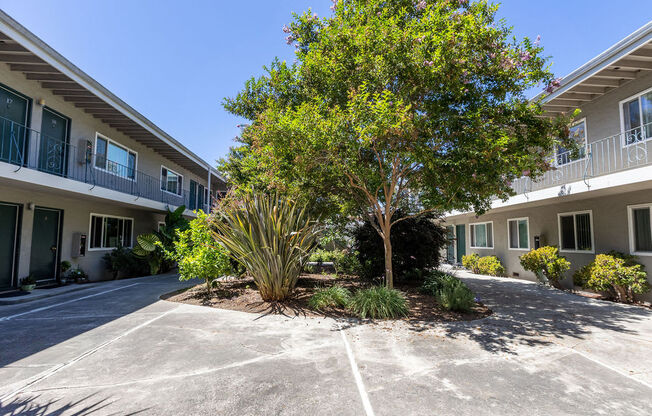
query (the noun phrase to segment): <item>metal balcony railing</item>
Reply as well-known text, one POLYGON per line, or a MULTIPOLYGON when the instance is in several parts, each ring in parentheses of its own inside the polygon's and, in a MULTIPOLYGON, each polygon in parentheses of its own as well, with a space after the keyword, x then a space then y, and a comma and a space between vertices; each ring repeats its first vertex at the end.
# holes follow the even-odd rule
POLYGON ((553 168, 535 181, 525 175, 512 183, 512 187, 517 195, 524 194, 542 189, 558 186, 578 181, 584 181, 588 186, 592 178, 652 164, 652 158, 648 155, 652 149, 652 122, 610 137, 588 143, 585 149, 581 149, 577 158, 569 151, 556 154, 551 160, 553 168))
MULTIPOLYGON (((7 119, 0 117, 0 161, 16 165, 16 171, 24 168, 36 170, 86 183, 94 186, 110 189, 138 197, 160 202, 177 207, 183 205, 190 208, 189 191, 184 189, 173 193, 164 190, 160 179, 144 173, 131 167, 108 160, 106 156, 93 153, 92 142, 88 141, 86 146, 76 146, 53 138, 7 119)), ((208 213, 208 204, 199 207, 208 213)))

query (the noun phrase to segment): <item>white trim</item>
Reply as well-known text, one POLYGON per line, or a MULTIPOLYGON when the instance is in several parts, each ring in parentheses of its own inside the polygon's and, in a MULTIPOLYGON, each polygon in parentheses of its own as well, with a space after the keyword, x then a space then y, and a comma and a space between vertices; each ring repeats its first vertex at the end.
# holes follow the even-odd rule
POLYGON ((652 87, 642 91, 628 97, 618 102, 620 118, 621 145, 624 148, 645 142, 651 138, 646 138, 640 141, 627 144, 625 135, 626 131, 625 128, 624 117, 623 104, 627 102, 632 100, 637 99, 638 104, 639 108, 639 113, 641 125, 640 127, 643 132, 643 126, 647 125, 643 121, 643 115, 642 106, 641 102, 640 97, 652 91, 652 87))
POLYGON ((469 247, 473 249, 486 249, 493 250, 494 248, 494 237, 495 229, 493 225, 493 221, 485 221, 483 222, 469 223, 469 247), (491 233, 491 246, 484 247, 476 246, 471 245, 471 244, 475 238, 473 238, 473 232, 471 226, 476 225, 482 225, 485 224, 491 224, 492 228, 491 233))
MULTIPOLYGON (((137 182, 137 174, 138 160, 139 156, 137 151, 132 150, 131 148, 127 147, 105 135, 98 132, 96 132, 93 153, 95 156, 92 161, 92 166, 96 169, 129 181, 137 182), (107 169, 106 166, 109 161, 108 154, 108 147, 110 143, 113 143, 115 146, 123 149, 130 153, 130 152, 135 154, 134 173, 134 179, 127 176, 120 175, 107 169), (106 155, 105 160, 105 167, 103 168, 97 167, 96 161, 97 155, 97 141, 98 137, 102 138, 103 140, 107 141, 106 155)), ((118 163, 114 161, 110 162, 118 163)))
POLYGON ((652 225, 652 203, 644 203, 646 204, 629 205, 627 206, 628 218, 628 238, 629 242, 630 254, 638 256, 652 256, 652 251, 648 252, 638 251, 635 250, 635 242, 633 214, 633 209, 643 208, 647 208, 650 210, 651 220, 652 225))
POLYGON ((580 124, 583 122, 584 124, 584 155, 583 157, 571 160, 570 159, 565 163, 560 164, 558 151, 559 149, 559 145, 555 144, 554 149, 554 166, 559 167, 569 165, 569 164, 584 160, 587 158, 589 152, 588 135, 588 125, 586 121, 586 117, 584 117, 571 123, 570 128, 571 128, 580 124))
MULTIPOLYGON (((507 218, 507 246, 508 250, 521 251, 530 251, 530 236, 529 217, 521 217, 517 218, 507 218), (517 232, 518 230, 518 221, 522 221, 520 220, 525 220, 527 229, 527 248, 519 248, 521 247, 513 248, 511 246, 511 239, 509 225, 510 221, 517 221, 517 232)), ((520 242, 520 236, 518 233, 519 237, 519 244, 520 242)))
MULTIPOLYGON (((135 222, 133 218, 129 217, 124 217, 115 215, 95 213, 91 212, 89 219, 89 231, 87 240, 88 244, 87 251, 103 251, 112 250, 117 247, 96 247, 92 248, 91 245, 93 240, 92 235, 93 221, 93 217, 108 218, 112 218, 126 220, 131 220, 131 229, 129 245, 125 245, 122 247, 129 248, 133 248, 133 242, 134 228, 135 222)), ((100 237, 101 244, 103 244, 104 236, 104 221, 102 221, 101 239, 100 237)), ((124 229, 121 231, 124 232, 124 229)), ((124 221, 123 226, 124 228, 124 221)))
MULTIPOLYGON (((167 189, 162 189, 161 185, 163 184, 162 170, 165 169, 169 172, 171 172, 181 178, 181 182, 183 186, 184 180, 184 176, 176 171, 168 168, 168 167, 162 164, 161 165, 159 183, 159 187, 162 191, 172 195, 179 196, 183 196, 183 191, 182 186, 179 186, 179 182, 177 179, 177 188, 179 192, 177 193, 171 192, 167 190, 167 189)), ((166 188, 167 188, 167 178, 166 180, 166 188)))
POLYGON ((573 253, 582 254, 595 254, 595 237, 593 221, 593 217, 592 210, 585 210, 581 211, 576 211, 559 213, 557 214, 558 220, 558 232, 559 252, 573 253), (575 244, 575 248, 577 248, 576 215, 579 214, 585 214, 588 213, 590 221, 591 243, 591 250, 576 250, 578 249, 571 250, 562 248, 561 218, 563 216, 573 216, 573 221, 575 244))

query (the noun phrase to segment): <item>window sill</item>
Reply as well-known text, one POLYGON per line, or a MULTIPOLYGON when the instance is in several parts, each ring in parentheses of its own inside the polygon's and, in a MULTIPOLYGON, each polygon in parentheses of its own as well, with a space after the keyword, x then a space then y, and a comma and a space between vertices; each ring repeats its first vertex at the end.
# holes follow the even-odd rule
POLYGON ((648 256, 646 257, 652 256, 652 252, 643 252, 633 251, 635 252, 630 252, 631 255, 640 256, 648 256))
POLYGON ((508 247, 508 250, 515 251, 530 251, 530 250, 529 246, 528 248, 514 248, 508 247))
POLYGON ((562 253, 581 254, 595 254, 595 250, 565 250, 559 249, 559 252, 562 253))
POLYGON ((470 246, 470 249, 479 249, 492 250, 495 248, 493 247, 478 247, 470 246))

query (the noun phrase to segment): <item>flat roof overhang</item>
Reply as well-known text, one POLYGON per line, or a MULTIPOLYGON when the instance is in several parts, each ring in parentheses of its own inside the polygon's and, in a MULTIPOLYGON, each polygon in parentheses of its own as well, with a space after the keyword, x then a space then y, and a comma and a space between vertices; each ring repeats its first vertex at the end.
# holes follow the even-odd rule
POLYGON ((6 63, 12 71, 22 72, 28 80, 38 81, 43 87, 106 124, 201 177, 206 176, 210 170, 212 176, 225 184, 225 180, 211 166, 112 93, 57 52, 0 9, 0 62, 6 63))
POLYGON ((651 21, 584 65, 562 79, 559 88, 547 96, 543 93, 539 94, 534 100, 541 99, 544 111, 549 115, 553 116, 570 112, 631 81, 651 73, 652 69, 652 23, 651 21))

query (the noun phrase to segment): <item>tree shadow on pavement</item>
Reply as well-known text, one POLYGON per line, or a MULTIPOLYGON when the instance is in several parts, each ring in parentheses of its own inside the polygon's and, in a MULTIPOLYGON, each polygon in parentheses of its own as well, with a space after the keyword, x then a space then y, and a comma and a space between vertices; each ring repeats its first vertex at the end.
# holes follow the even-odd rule
POLYGON ((95 394, 89 395, 78 400, 65 403, 61 399, 40 401, 40 395, 26 395, 22 396, 17 396, 7 401, 0 401, 0 414, 10 416, 51 416, 66 415, 77 416, 90 415, 103 409, 107 412, 109 406, 114 405, 115 411, 110 414, 133 415, 138 414, 149 410, 145 409, 134 412, 124 413, 115 402, 107 398, 99 400, 94 398, 95 394))
MULTIPOLYGON (((636 335, 640 333, 635 327, 637 323, 652 319, 652 310, 641 307, 591 299, 524 281, 505 278, 472 277, 465 275, 459 277, 495 312, 490 316, 480 320, 442 324, 440 323, 411 325, 411 329, 417 331, 435 327, 444 329, 446 336, 453 338, 466 337, 480 345, 486 351, 516 354, 516 347, 523 346, 549 345, 556 341, 574 339, 580 342, 596 330, 612 331, 616 334, 625 334, 636 335)), ((652 331, 652 320, 649 327, 652 331)))

